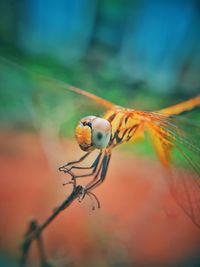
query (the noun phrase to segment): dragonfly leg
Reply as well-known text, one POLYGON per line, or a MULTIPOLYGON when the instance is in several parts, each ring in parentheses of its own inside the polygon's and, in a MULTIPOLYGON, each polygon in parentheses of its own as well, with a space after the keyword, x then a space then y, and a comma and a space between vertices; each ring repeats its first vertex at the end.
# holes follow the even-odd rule
POLYGON ((67 171, 70 169, 66 168, 71 165, 80 163, 81 162, 87 157, 89 156, 91 152, 89 152, 87 153, 80 158, 80 159, 75 161, 69 162, 68 163, 63 165, 64 166, 59 167, 59 171, 64 171, 64 173, 67 169, 67 171))
MULTIPOLYGON (((68 182, 66 182, 62 185, 73 184, 75 187, 76 185, 76 180, 77 178, 81 178, 90 176, 94 175, 96 171, 100 160, 102 155, 102 154, 101 150, 100 152, 95 160, 90 167, 77 167, 77 169, 91 169, 93 170, 89 173, 81 175, 76 175, 70 170, 65 169, 64 172, 70 174, 72 178, 72 181, 68 182)), ((73 167, 76 169, 76 166, 73 167)))
POLYGON ((81 166, 76 166, 74 165, 69 168, 68 171, 71 171, 73 169, 80 169, 81 170, 92 169, 98 166, 95 165, 99 162, 99 161, 102 154, 102 153, 103 152, 99 153, 97 157, 94 162, 93 162, 91 166, 87 167, 81 166))
MULTIPOLYGON (((92 195, 94 194, 89 191, 93 190, 96 187, 103 182, 106 176, 107 171, 111 156, 110 152, 106 151, 103 156, 103 159, 102 156, 103 152, 101 150, 100 152, 90 167, 85 167, 73 166, 69 169, 65 168, 64 170, 62 168, 62 171, 64 171, 70 174, 72 177, 72 181, 70 182, 65 183, 64 185, 70 183, 72 183, 75 187, 77 178, 80 178, 87 177, 95 175, 92 180, 92 181, 82 188, 82 193, 79 199, 81 202, 84 198, 86 194, 87 195, 91 198, 91 197, 95 199, 96 199, 98 205, 96 206, 100 207, 99 202, 95 195, 92 195), (89 173, 84 174, 80 175, 75 175, 72 171, 71 173, 71 169, 91 169, 93 170, 89 173)), ((78 161, 77 161, 78 163, 80 162, 78 161)))
POLYGON ((81 175, 74 175, 74 179, 79 178, 87 177, 90 176, 94 175, 98 167, 98 165, 102 155, 102 152, 100 152, 95 160, 90 167, 78 167, 76 168, 76 166, 74 166, 75 169, 92 169, 91 173, 89 173, 81 175))
POLYGON ((100 166, 95 176, 92 181, 85 186, 85 191, 89 191, 92 190, 103 182, 105 179, 107 171, 111 156, 111 154, 106 152, 103 158, 100 166), (100 178, 99 176, 100 173, 100 178))

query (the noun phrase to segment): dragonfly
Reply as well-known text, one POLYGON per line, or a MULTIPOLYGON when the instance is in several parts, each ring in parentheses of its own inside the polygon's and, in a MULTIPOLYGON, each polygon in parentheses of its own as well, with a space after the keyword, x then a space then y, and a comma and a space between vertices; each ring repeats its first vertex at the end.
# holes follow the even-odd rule
POLYGON ((92 115, 82 118, 75 129, 75 136, 79 146, 86 153, 80 158, 62 165, 59 170, 70 175, 74 184, 78 178, 91 177, 91 181, 83 187, 82 200, 86 194, 93 197, 99 202, 95 195, 91 192, 105 180, 113 149, 122 144, 135 142, 144 139, 148 136, 148 140, 152 143, 159 160, 166 171, 167 175, 164 175, 168 184, 171 193, 177 203, 196 226, 200 228, 200 125, 199 121, 193 121, 184 118, 184 114, 190 113, 200 107, 200 95, 177 104, 155 111, 149 111, 137 110, 120 106, 89 92, 66 83, 46 76, 30 72, 26 69, 18 64, 0 56, 1 61, 15 67, 28 74, 36 81, 43 84, 53 86, 74 92, 87 98, 106 108, 105 114, 101 117, 92 115), (96 149, 99 153, 90 166, 81 166, 84 162, 96 149), (85 171, 89 173, 75 174, 75 170, 85 171))
POLYGON ((106 113, 101 117, 91 115, 81 119, 75 129, 75 136, 79 146, 85 153, 81 158, 67 163, 60 167, 59 170, 72 176, 74 180, 85 177, 92 177, 90 182, 84 186, 84 195, 97 187, 105 180, 113 149, 121 144, 130 143, 145 137, 147 133, 152 144, 161 163, 170 174, 166 176, 170 191, 177 203, 189 217, 196 226, 200 227, 200 140, 200 128, 198 123, 193 123, 189 120, 182 119, 178 116, 200 107, 200 95, 188 100, 154 112, 138 110, 122 107, 89 92, 67 84, 61 84, 65 88, 90 99, 103 106, 107 109, 106 113), (94 150, 98 150, 98 155, 90 166, 80 166, 85 160, 94 150), (73 173, 76 169, 81 170, 88 170, 88 173, 78 174, 73 173), (182 165, 178 165, 179 159, 182 165))

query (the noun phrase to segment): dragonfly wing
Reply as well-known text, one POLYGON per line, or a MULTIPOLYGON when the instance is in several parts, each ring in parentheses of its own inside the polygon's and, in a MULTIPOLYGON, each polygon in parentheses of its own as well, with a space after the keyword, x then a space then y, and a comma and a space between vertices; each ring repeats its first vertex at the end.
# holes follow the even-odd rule
POLYGON ((194 156, 194 154, 190 152, 188 153, 185 148, 181 147, 180 144, 176 144, 176 151, 172 151, 172 158, 173 164, 171 170, 171 175, 169 175, 167 180, 169 184, 171 192, 174 197, 179 205, 198 227, 200 227, 200 168, 199 163, 200 157, 197 155, 194 156), (198 161, 197 158, 198 157, 198 161))
POLYGON ((81 89, 77 87, 70 85, 65 82, 63 82, 59 80, 54 79, 46 76, 40 75, 39 79, 43 84, 46 82, 49 84, 47 85, 52 84, 50 85, 54 84, 56 88, 60 88, 71 91, 77 94, 82 95, 92 100, 101 105, 106 107, 108 109, 115 110, 119 107, 118 106, 111 102, 107 100, 95 95, 95 94, 89 92, 81 89))
POLYGON ((167 117, 161 114, 155 113, 150 115, 155 117, 152 122, 147 122, 147 128, 154 146, 161 161, 165 167, 169 167, 168 169, 169 175, 167 175, 167 180, 172 194, 178 204, 198 227, 200 227, 200 148, 199 144, 200 136, 200 131, 199 127, 189 121, 183 120, 178 117, 167 117))
POLYGON ((62 89, 71 91, 77 94, 82 95, 92 100, 101 105, 106 107, 108 109, 114 110, 120 107, 111 102, 103 98, 99 97, 94 94, 71 85, 67 83, 60 80, 55 79, 45 75, 41 75, 35 72, 28 70, 24 67, 16 62, 10 60, 1 56, 0 57, 0 61, 14 67, 14 68, 18 69, 23 72, 30 75, 35 81, 40 83, 41 84, 46 85, 51 88, 53 86, 57 89, 62 89))
POLYGON ((182 113, 185 112, 189 111, 195 108, 200 106, 200 95, 197 96, 193 98, 177 104, 166 108, 159 111, 162 112, 160 113, 171 115, 177 115, 182 113))

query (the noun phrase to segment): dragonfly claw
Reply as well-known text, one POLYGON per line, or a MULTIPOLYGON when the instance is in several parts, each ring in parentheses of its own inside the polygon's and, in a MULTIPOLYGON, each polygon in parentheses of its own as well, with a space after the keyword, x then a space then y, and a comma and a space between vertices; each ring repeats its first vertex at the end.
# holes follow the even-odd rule
POLYGON ((87 193, 86 187, 84 186, 82 186, 82 188, 79 198, 79 202, 81 202, 84 198, 87 193))
POLYGON ((69 170, 62 166, 57 169, 60 171, 62 171, 65 172, 69 170))
POLYGON ((71 175, 72 178, 76 177, 75 176, 73 172, 71 172, 71 168, 69 169, 66 168, 62 166, 58 168, 58 170, 68 174, 71 175))
POLYGON ((70 180, 72 181, 67 181, 62 184, 64 186, 69 184, 73 184, 73 186, 75 182, 73 181, 75 180, 70 180))

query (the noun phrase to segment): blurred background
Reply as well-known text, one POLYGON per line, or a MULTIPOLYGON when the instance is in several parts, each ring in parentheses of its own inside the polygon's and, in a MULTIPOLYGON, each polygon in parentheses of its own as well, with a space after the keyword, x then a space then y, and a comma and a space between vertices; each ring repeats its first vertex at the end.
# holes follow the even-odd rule
MULTIPOLYGON (((100 115, 106 110, 83 97, 64 90, 56 80, 60 80, 94 93, 115 103, 135 109, 156 110, 196 95, 200 93, 200 2, 196 0, 141 0, 57 0, 0 0, 0 169, 0 266, 17 266, 20 252, 19 248, 29 220, 34 215, 41 223, 51 212, 70 193, 70 186, 61 186, 67 177, 57 171, 58 166, 66 162, 79 158, 82 154, 74 138, 74 128, 80 118, 89 115, 100 115), (51 81, 43 79, 42 75, 55 79, 51 81)), ((44 233, 45 247, 50 263, 54 266, 159 266, 199 266, 200 232, 175 204, 163 181, 159 166, 154 159, 151 146, 147 143, 124 146, 114 152, 106 182, 95 191, 101 202, 101 210, 91 211, 91 202, 88 198, 81 203, 76 202, 55 220, 44 233)), ((29 266, 39 266, 37 249, 33 246, 29 261, 29 266)))

